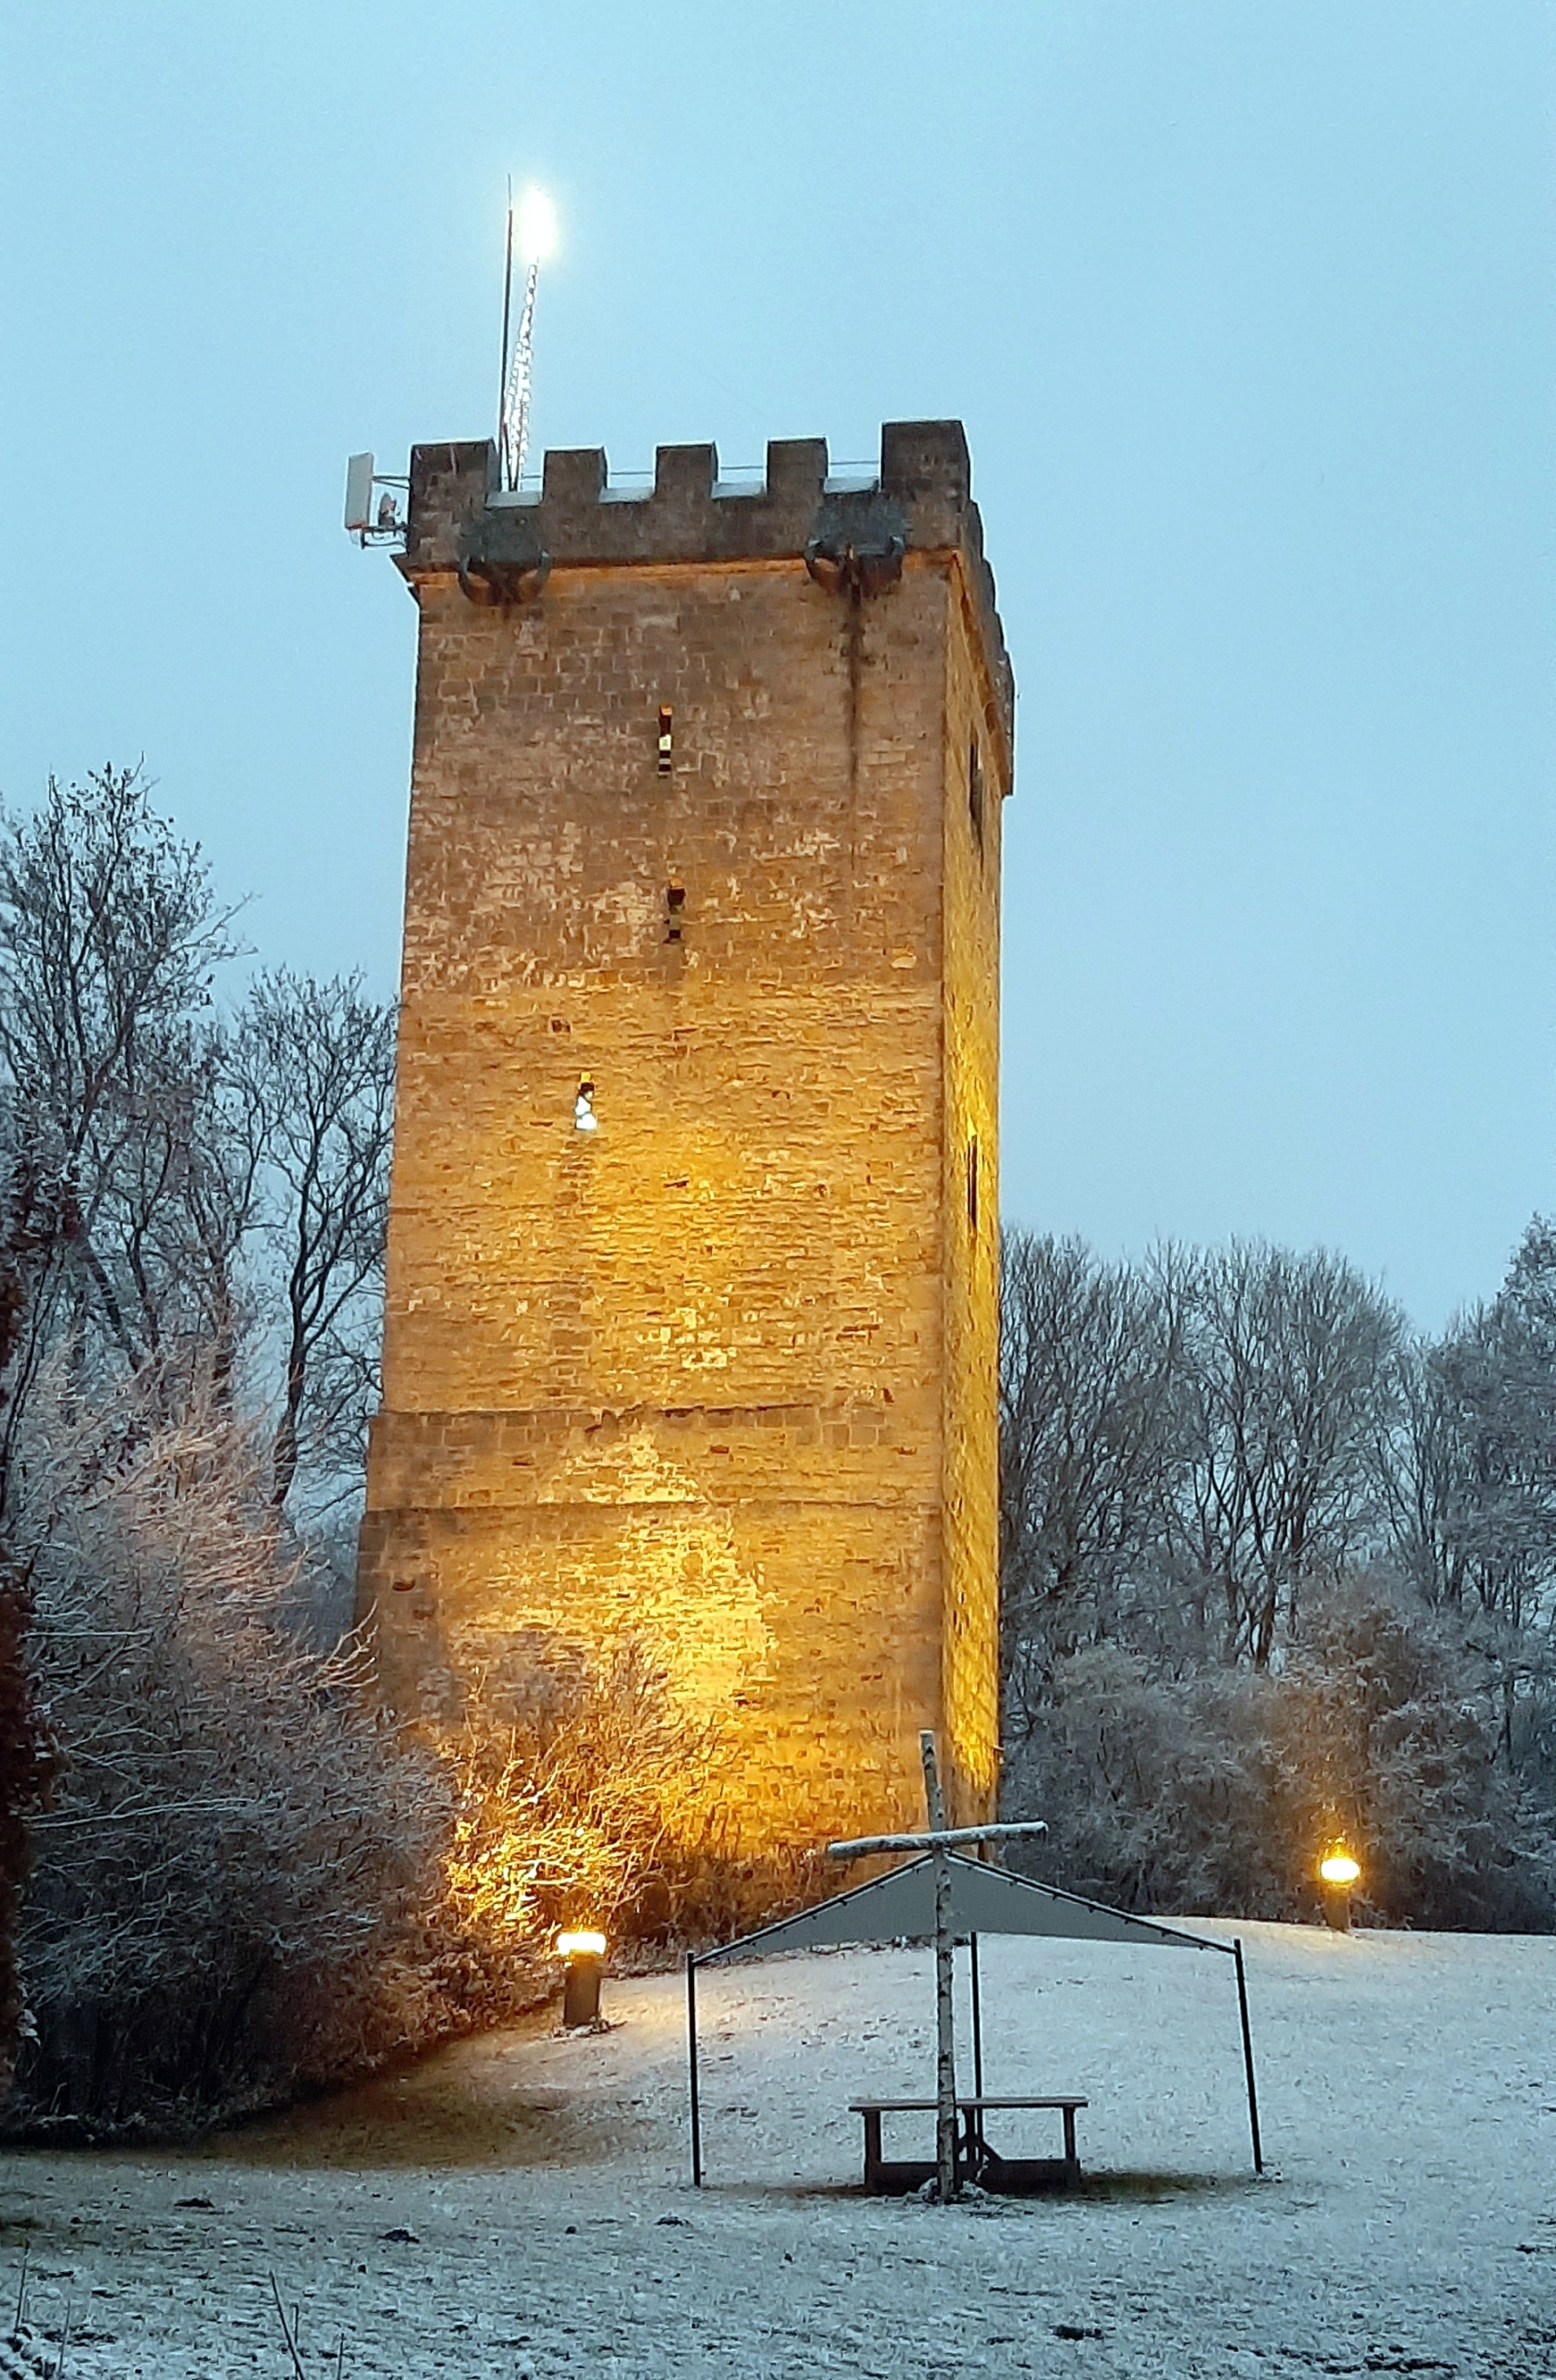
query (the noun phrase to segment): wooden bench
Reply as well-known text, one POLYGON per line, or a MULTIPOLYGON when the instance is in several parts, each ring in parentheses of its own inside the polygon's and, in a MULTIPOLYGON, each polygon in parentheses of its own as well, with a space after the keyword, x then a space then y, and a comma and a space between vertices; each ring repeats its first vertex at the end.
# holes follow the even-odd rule
MULTIPOLYGON (((958 2118, 956 2152, 958 2178, 998 2190, 1021 2191, 1074 2184, 1081 2175, 1075 2135, 1075 2111, 1089 2105, 1085 2096, 1065 2095, 1047 2096, 959 2096, 956 2102, 958 2118), (1009 2160, 999 2157, 986 2143, 983 2122, 985 2110, 1060 2109, 1062 2118, 1064 2152, 1062 2160, 1009 2160)), ((850 2103, 851 2111, 863 2115, 864 2137, 864 2186, 876 2193, 909 2192, 935 2175, 934 2161, 888 2161, 882 2153, 882 2119, 885 2113, 935 2113, 938 2106, 933 2098, 890 2100, 867 2099, 850 2103)))

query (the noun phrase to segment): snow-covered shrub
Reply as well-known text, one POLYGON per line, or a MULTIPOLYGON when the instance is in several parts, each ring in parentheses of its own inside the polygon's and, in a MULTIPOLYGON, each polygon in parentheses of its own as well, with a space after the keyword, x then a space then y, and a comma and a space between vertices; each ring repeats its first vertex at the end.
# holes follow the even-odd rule
POLYGON ((6 2120, 10 2130, 72 2125, 99 2134, 209 2121, 285 2096, 300 2083, 353 2070, 445 2025, 437 1979, 423 1957, 423 1925, 448 1827, 448 1793, 437 1762, 394 1738, 376 1710, 363 1650, 351 1641, 320 1654, 295 1633, 297 1567, 253 1440, 215 1405, 162 1420, 143 1382, 86 1410, 60 1365, 33 1402, 13 1488, 12 1544, 29 1572, 35 1614, 27 1649, 63 1764, 51 1804, 33 1826, 34 1868, 23 1907, 19 1956, 36 2038, 24 2052, 6 2120))
POLYGON ((626 1954, 737 1931, 802 1897, 798 1864, 744 1861, 731 1844, 720 1804, 720 1739, 716 1726, 687 1713, 669 1690, 663 1667, 642 1645, 628 1636, 602 1657, 583 1654, 564 1672, 521 1668, 480 1681, 463 1733, 443 1746, 456 1786, 456 1814, 441 1926, 471 2007, 490 2018, 555 1977, 549 1951, 557 1930, 568 1926, 599 1926, 626 1954))
POLYGON ((1286 1915, 1282 1844, 1272 1841, 1273 1757, 1266 1726, 1268 1678, 1219 1668, 1176 1674, 1117 1645, 1089 1646, 1055 1661, 1040 1725, 1009 1749, 1001 1807, 1010 1817, 1043 1817, 1051 1831, 1041 1848, 1016 1862, 1071 1889, 1134 1909, 1286 1915))
POLYGON ((1507 1630, 1489 1614, 1430 1610, 1388 1573, 1372 1573, 1311 1595, 1279 1688, 1275 1731, 1284 1772, 1314 1792, 1313 1816, 1354 1838, 1365 1865, 1365 1896, 1382 1916, 1420 1925, 1543 1929, 1556 1924, 1556 1827, 1532 1791, 1524 1769, 1504 1758, 1511 1660, 1507 1630))
POLYGON ((1381 1919, 1425 1925, 1545 1928, 1556 1924, 1556 1845, 1549 1821, 1497 1755, 1499 1672, 1493 1661, 1387 1577, 1374 1573, 1311 1592, 1302 1609, 1299 1638, 1274 1670, 1213 1666, 1173 1669, 1114 1645, 1091 1646, 1057 1662, 1042 1726, 1026 1737, 1008 1772, 1007 1805, 1016 1814, 1044 1816, 1053 1831, 1035 1866, 1057 1882, 1135 1908, 1298 1919, 1317 1915, 1316 1860, 1326 1839, 1343 1831, 1363 1861, 1365 1899, 1381 1919))

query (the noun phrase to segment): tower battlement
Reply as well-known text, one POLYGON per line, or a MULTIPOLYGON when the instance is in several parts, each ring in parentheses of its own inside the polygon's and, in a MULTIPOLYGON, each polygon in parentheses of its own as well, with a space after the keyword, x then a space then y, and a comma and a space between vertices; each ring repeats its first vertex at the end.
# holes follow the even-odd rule
POLYGON ((855 474, 833 479, 824 438, 768 442, 764 478, 721 481, 714 444, 660 445, 652 484, 611 485, 604 448, 547 449, 539 492, 511 493, 499 489, 497 450, 492 441, 415 445, 412 451, 406 545, 400 565, 411 583, 463 570, 508 575, 510 585, 541 568, 790 562, 820 548, 878 551, 899 539, 904 552, 924 556, 957 550, 979 612, 994 700, 1009 755, 1015 690, 996 607, 994 575, 984 558, 981 515, 971 496, 969 454, 960 422, 890 422, 882 426, 879 470, 865 483, 855 474))
POLYGON ((713 445, 661 447, 652 488, 612 488, 600 449, 547 452, 537 496, 502 491, 489 442, 415 447, 403 570, 420 615, 382 1408, 374 1424, 359 1581, 390 1703, 438 1729, 506 1676, 586 1669, 627 1639, 646 1649, 676 1703, 719 1729, 725 1836, 751 1852, 905 1825, 920 1806, 919 1728, 940 1730, 956 1814, 986 1815, 997 1781, 997 1012, 1001 809, 1011 784, 1012 686, 959 423, 888 423, 876 472, 844 481, 821 439, 773 443, 759 483, 721 482, 713 445))

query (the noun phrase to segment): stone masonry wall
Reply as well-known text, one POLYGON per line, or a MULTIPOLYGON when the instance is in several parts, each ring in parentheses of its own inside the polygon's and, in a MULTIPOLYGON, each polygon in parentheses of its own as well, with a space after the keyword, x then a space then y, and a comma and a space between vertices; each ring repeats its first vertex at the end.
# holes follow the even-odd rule
POLYGON ((988 1811, 997 1794, 999 1730, 998 1460, 997 1361, 999 1284, 997 1165, 999 905, 1003 793, 1008 784, 1008 755, 976 621, 965 601, 952 605, 946 644, 946 798, 943 807, 943 1210, 945 1221, 944 1506, 948 1593, 943 1630, 943 1724, 969 1810, 988 1811))

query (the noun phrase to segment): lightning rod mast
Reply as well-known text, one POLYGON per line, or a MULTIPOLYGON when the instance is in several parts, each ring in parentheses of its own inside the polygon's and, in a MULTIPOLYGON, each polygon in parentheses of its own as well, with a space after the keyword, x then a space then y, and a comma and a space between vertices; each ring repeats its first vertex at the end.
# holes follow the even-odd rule
POLYGON ((555 216, 550 201, 539 190, 526 190, 515 210, 510 187, 507 223, 503 320, 503 373, 499 414, 499 469, 504 489, 517 491, 524 466, 528 443, 533 356, 534 321, 540 265, 555 245, 555 216), (508 350, 515 245, 525 267, 525 284, 517 338, 508 350))

